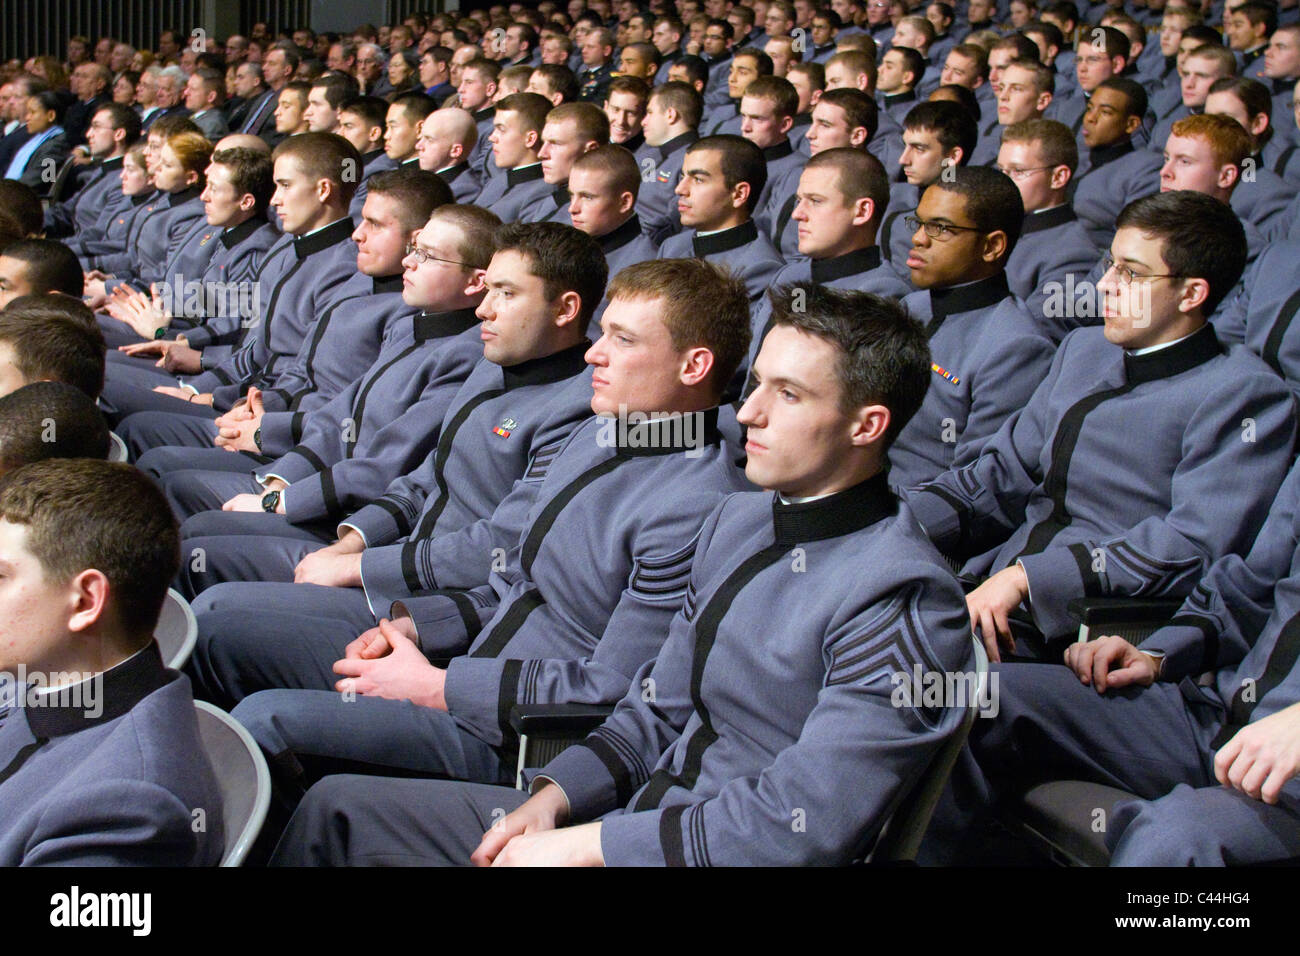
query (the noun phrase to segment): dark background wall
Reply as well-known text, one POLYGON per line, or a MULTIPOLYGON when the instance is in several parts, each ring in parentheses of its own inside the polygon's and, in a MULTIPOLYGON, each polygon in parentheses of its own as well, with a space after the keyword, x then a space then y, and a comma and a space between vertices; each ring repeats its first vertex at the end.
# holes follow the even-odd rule
POLYGON ((107 34, 141 48, 155 49, 159 33, 168 28, 187 34, 199 27, 218 37, 247 32, 254 22, 265 21, 273 32, 303 24, 319 31, 341 31, 363 23, 395 23, 416 10, 435 12, 460 7, 456 0, 0 0, 0 60, 44 54, 64 56, 67 37, 78 34, 88 36, 92 42, 107 34))

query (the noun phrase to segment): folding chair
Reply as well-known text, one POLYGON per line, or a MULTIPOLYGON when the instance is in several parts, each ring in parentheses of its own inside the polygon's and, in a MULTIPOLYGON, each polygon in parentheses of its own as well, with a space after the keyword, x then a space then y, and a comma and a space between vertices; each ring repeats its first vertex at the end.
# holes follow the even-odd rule
POLYGON ((188 603, 175 589, 169 589, 160 614, 159 621, 153 633, 166 666, 178 670, 183 669, 196 645, 197 637, 197 621, 188 603))
POLYGON ((271 785, 268 767, 260 748, 247 731, 230 715, 206 702, 196 701, 195 705, 203 748, 215 772, 222 800, 225 847, 220 866, 236 867, 241 865, 262 828, 270 803, 271 785))

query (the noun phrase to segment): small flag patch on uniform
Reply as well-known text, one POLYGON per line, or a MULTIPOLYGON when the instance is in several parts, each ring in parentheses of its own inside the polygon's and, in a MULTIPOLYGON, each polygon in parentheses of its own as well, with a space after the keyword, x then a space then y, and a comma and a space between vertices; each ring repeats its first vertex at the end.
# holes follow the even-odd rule
POLYGON ((660 183, 669 183, 671 176, 670 172, 665 171, 659 171, 657 174, 657 178, 660 183))
POLYGON ((936 363, 932 363, 932 371, 938 374, 954 385, 960 384, 960 378, 942 367, 936 363))
POLYGON ((503 420, 500 424, 493 429, 493 433, 504 438, 508 438, 513 430, 517 427, 517 423, 514 419, 508 418, 503 420))

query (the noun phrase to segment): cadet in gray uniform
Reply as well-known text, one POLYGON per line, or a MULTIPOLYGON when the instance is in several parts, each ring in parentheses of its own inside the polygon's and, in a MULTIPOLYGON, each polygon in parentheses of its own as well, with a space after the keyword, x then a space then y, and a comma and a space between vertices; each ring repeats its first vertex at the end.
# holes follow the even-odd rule
MULTIPOLYGON (((847 147, 818 150, 803 170, 791 219, 797 228, 799 257, 787 264, 772 280, 773 288, 810 280, 828 288, 868 292, 899 300, 911 291, 910 282, 899 275, 883 258, 876 243, 876 228, 886 212, 889 187, 884 169, 875 157, 859 148, 847 147)), ((740 372, 747 373, 773 320, 769 296, 754 305, 750 355, 740 372)), ((839 90, 837 94, 857 91, 839 90)))
POLYGON ((669 238, 659 249, 659 258, 701 258, 728 268, 741 277, 753 301, 765 294, 772 278, 785 264, 766 236, 762 235, 751 217, 766 179, 766 168, 762 150, 743 137, 722 135, 701 138, 687 150, 682 178, 676 189, 681 220, 687 230, 669 238))
POLYGON ((765 235, 772 235, 770 212, 774 201, 772 189, 787 176, 802 168, 807 156, 793 149, 788 136, 798 104, 798 93, 789 81, 775 76, 760 77, 749 84, 741 101, 741 135, 761 148, 768 175, 754 207, 754 221, 765 235))
MULTIPOLYGON (((862 90, 841 88, 825 92, 813 109, 807 135, 804 140, 811 156, 832 148, 849 147, 865 150, 877 132, 878 109, 874 100, 862 90)), ((798 186, 806 162, 782 175, 781 181, 771 188, 767 208, 763 218, 769 225, 768 234, 780 254, 790 262, 799 256, 799 225, 792 216, 799 201, 798 186)), ((883 215, 885 203, 882 199, 878 211, 883 215)), ((750 350, 756 352, 758 343, 753 343, 750 350)))
POLYGON ((173 289, 170 320, 142 293, 109 302, 108 313, 126 324, 145 341, 108 354, 110 377, 121 371, 112 367, 121 363, 138 373, 142 367, 158 376, 158 384, 170 384, 175 381, 152 367, 157 356, 167 356, 169 367, 195 372, 218 365, 230 352, 253 313, 254 280, 266 255, 281 235, 266 219, 267 204, 274 190, 271 158, 266 151, 239 147, 214 151, 205 198, 207 223, 218 228, 216 247, 201 275, 186 277, 187 281, 197 280, 202 296, 190 297, 186 288, 173 289), (170 339, 157 337, 159 329, 179 333, 170 339))
POLYGON ((1224 349, 1205 319, 1240 276, 1245 260, 1244 232, 1226 205, 1197 193, 1181 190, 1139 200, 1122 212, 1103 280, 1105 327, 1078 329, 1067 337, 1034 395, 993 437, 976 460, 943 475, 908 498, 919 520, 942 550, 967 562, 963 570, 972 577, 993 574, 968 596, 972 621, 993 658, 1001 647, 1039 656, 1045 652, 1039 633, 1050 642, 1067 639, 1075 625, 1065 605, 1076 596, 1185 596, 1214 560, 1249 547, 1289 466, 1296 428, 1294 402, 1285 384, 1245 348, 1224 349), (1225 483, 1224 474, 1250 473, 1250 483, 1225 483))
POLYGON ((1088 153, 1072 182, 1073 195, 1072 204, 1079 220, 1098 249, 1107 249, 1114 232, 1115 221, 1120 211, 1134 201, 1159 191, 1159 169, 1163 165, 1160 154, 1135 146, 1133 136, 1140 129, 1147 107, 1147 95, 1141 85, 1127 78, 1112 77, 1097 86, 1084 114, 1081 131, 1088 153))
POLYGON ((596 243, 572 227, 541 223, 503 226, 487 277, 488 295, 480 306, 485 355, 461 388, 443 420, 436 448, 416 470, 391 483, 383 495, 350 515, 338 528, 339 541, 304 558, 294 571, 297 584, 229 583, 207 589, 196 602, 201 646, 197 670, 209 693, 229 702, 263 687, 285 685, 247 674, 258 662, 246 648, 263 644, 270 619, 289 624, 293 633, 280 631, 286 647, 319 639, 324 632, 343 631, 345 642, 376 623, 394 601, 430 588, 467 589, 487 583, 494 564, 516 544, 546 466, 575 426, 590 415, 590 385, 583 356, 590 344, 583 334, 605 287, 605 266, 596 243))
POLYGON ((1300 309, 1300 285, 1294 271, 1294 263, 1300 260, 1300 240, 1289 239, 1272 242, 1265 252, 1249 266, 1235 294, 1212 318, 1218 338, 1228 344, 1243 344, 1260 357, 1283 378, 1300 401, 1300 328, 1294 322, 1300 309))
MULTIPOLYGON (((373 181, 364 219, 353 235, 356 245, 355 274, 335 289, 299 346, 298 354, 272 376, 256 376, 246 383, 245 399, 238 409, 209 422, 195 416, 170 416, 166 412, 140 413, 121 423, 120 432, 136 457, 161 446, 209 446, 221 427, 248 414, 309 412, 331 400, 363 374, 375 360, 389 326, 403 314, 401 262, 406 249, 433 209, 450 202, 450 189, 434 174, 411 168, 383 173, 373 181)), ((232 388, 218 390, 219 400, 233 408, 232 388)))
POLYGON ((648 101, 643 127, 646 142, 634 153, 642 172, 642 186, 638 193, 636 212, 648 237, 658 245, 682 228, 675 193, 686 151, 698 139, 701 105, 700 95, 687 83, 671 82, 654 88, 648 101))
POLYGON ((491 136, 492 161, 502 173, 485 181, 476 203, 492 211, 505 223, 515 222, 525 207, 553 190, 544 180, 542 166, 538 158, 544 124, 552 105, 546 98, 534 93, 514 93, 496 103, 491 136))
POLYGON ((903 299, 904 308, 925 324, 932 358, 932 381, 922 406, 890 450, 890 482, 897 488, 911 488, 952 468, 973 460, 1010 414, 1022 408, 1051 362, 1053 346, 1023 304, 1009 289, 1005 263, 1015 251, 1024 217, 1019 191, 1007 175, 987 167, 958 167, 927 188, 915 213, 906 222, 913 230, 913 249, 907 258, 913 284, 922 289, 903 299))
MULTIPOLYGON (((521 537, 486 585, 458 595, 413 596, 401 602, 408 615, 399 632, 387 621, 349 645, 316 641, 310 646, 317 665, 308 672, 294 660, 279 664, 312 689, 268 690, 244 699, 235 711, 280 768, 291 768, 302 754, 316 769, 335 760, 494 782, 509 779, 514 738, 506 719, 514 703, 613 704, 624 695, 634 674, 655 657, 685 594, 699 529, 722 499, 747 487, 716 427, 717 403, 748 344, 748 298, 741 283, 698 260, 658 260, 632 266, 611 284, 606 330, 587 354, 594 366, 592 408, 598 415, 577 428, 549 463, 521 537), (346 699, 328 688, 342 675, 363 695, 346 699), (570 573, 575 561, 589 571, 577 576, 570 573), (452 658, 444 668, 426 660, 452 658), (431 690, 405 695, 402 687, 431 690)), ((284 782, 305 789, 301 778, 284 782)))
MULTIPOLYGON (((188 570, 181 583, 192 593, 221 580, 292 580, 294 566, 307 554, 335 540, 334 528, 347 514, 378 498, 393 481, 418 467, 438 443, 441 423, 457 393, 483 354, 475 309, 482 302, 484 272, 493 251, 493 234, 500 221, 480 207, 444 206, 434 213, 408 259, 403 298, 412 311, 393 326, 374 365, 360 380, 325 406, 306 416, 273 414, 238 422, 224 429, 217 448, 203 453, 202 461, 211 471, 175 470, 161 474, 163 487, 178 514, 194 516, 181 528, 188 552, 200 547, 206 557, 203 571, 188 570), (445 282, 447 266, 438 261, 461 263, 462 281, 445 282), (264 513, 260 501, 271 492, 278 492, 274 514, 264 513), (248 549, 247 534, 257 534, 257 549, 248 549), (220 510, 229 498, 232 511, 220 510)), ((152 451, 139 464, 148 470, 162 450, 152 451)), ((179 461, 181 468, 193 469, 197 455, 179 461)))
POLYGON ((886 258, 900 274, 908 274, 907 260, 912 247, 912 232, 902 220, 914 212, 925 189, 945 174, 945 170, 966 165, 976 143, 978 133, 975 121, 963 106, 949 100, 920 103, 905 118, 903 136, 904 148, 900 158, 900 166, 906 181, 892 185, 887 211, 879 231, 879 243, 886 258))
POLYGON ((1007 789, 1050 766, 1054 777, 1093 781, 1132 792, 1134 797, 1107 808, 1106 842, 1115 866, 1241 866, 1300 857, 1300 782, 1286 756, 1300 743, 1300 609, 1296 599, 1300 578, 1300 469, 1291 469, 1248 555, 1226 554, 1210 567, 1169 625, 1152 632, 1137 648, 1115 635, 1068 648, 1065 668, 1012 663, 999 667, 1000 708, 996 720, 978 721, 935 817, 925 852, 937 861, 975 862, 968 839, 1007 789), (1215 673, 1209 684, 1196 679, 1210 669, 1215 673))
POLYGON ((45 235, 50 238, 68 237, 75 242, 94 237, 90 231, 102 213, 109 208, 119 209, 127 202, 121 191, 121 172, 126 151, 140 136, 140 117, 131 107, 120 104, 104 104, 92 115, 87 132, 87 141, 94 162, 91 173, 76 192, 64 201, 50 204, 44 211, 45 235))
POLYGON ((1099 313, 1076 316, 1071 289, 1080 287, 1098 261, 1097 249, 1067 200, 1069 184, 1079 161, 1075 138, 1064 125, 1052 120, 1035 119, 1005 126, 997 161, 998 168, 1012 178, 1020 192, 1026 213, 1020 239, 1006 264, 1009 288, 1023 301, 1044 335, 1057 345, 1069 331, 1082 324, 1097 324, 1102 320, 1099 313))
POLYGON ((238 349, 220 365, 186 381, 181 387, 148 388, 115 381, 105 392, 105 406, 115 422, 136 411, 155 410, 214 419, 241 398, 249 385, 274 386, 275 377, 291 365, 338 286, 357 273, 355 246, 349 242, 354 226, 345 214, 355 183, 343 180, 344 161, 359 162, 355 147, 335 134, 303 133, 284 141, 274 154, 277 188, 272 200, 288 235, 269 251, 258 273, 260 314, 238 349), (323 199, 318 196, 322 182, 329 184, 323 199))
POLYGON ((0 866, 213 866, 221 860, 224 842, 221 794, 201 741, 188 679, 165 667, 152 636, 170 579, 179 563, 176 525, 156 487, 132 467, 87 459, 37 461, 7 474, 0 483, 0 546, 8 581, 0 617, 0 670, 6 674, 0 738, 0 866), (23 684, 12 678, 26 669, 23 684))
POLYGON ((710 516, 699 536, 681 610, 673 617, 660 655, 641 669, 610 717, 580 745, 570 748, 532 779, 533 793, 447 781, 330 777, 310 790, 277 848, 274 863, 459 863, 476 862, 706 865, 846 863, 867 853, 893 807, 962 718, 954 707, 889 706, 899 672, 933 675, 971 670, 973 655, 959 590, 884 479, 884 448, 920 402, 929 364, 922 332, 896 305, 868 294, 826 290, 810 283, 794 287, 776 307, 777 322, 755 363, 758 386, 739 414, 748 431, 746 475, 767 492, 729 496, 710 516), (792 826, 793 807, 817 825, 792 826), (495 807, 511 813, 489 834, 495 807))
POLYGON ((565 222, 569 197, 568 180, 574 161, 585 152, 609 143, 609 119, 601 108, 591 103, 565 103, 550 110, 542 128, 538 153, 544 181, 551 188, 521 208, 515 217, 515 221, 526 222, 549 221, 565 222))

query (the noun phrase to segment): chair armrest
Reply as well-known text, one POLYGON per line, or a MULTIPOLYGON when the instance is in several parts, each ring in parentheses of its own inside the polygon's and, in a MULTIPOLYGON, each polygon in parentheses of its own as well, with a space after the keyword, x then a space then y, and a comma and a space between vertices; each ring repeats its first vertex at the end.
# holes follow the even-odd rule
POLYGON ((513 730, 521 736, 563 737, 580 738, 603 723, 614 709, 612 705, 559 704, 515 704, 510 713, 510 724, 513 730))
POLYGON ((1179 598, 1130 598, 1086 597, 1069 600, 1067 610, 1083 625, 1090 628, 1140 624, 1161 624, 1171 619, 1184 602, 1179 598))

